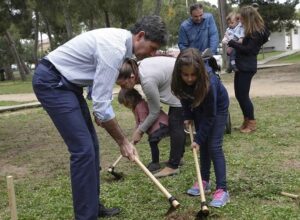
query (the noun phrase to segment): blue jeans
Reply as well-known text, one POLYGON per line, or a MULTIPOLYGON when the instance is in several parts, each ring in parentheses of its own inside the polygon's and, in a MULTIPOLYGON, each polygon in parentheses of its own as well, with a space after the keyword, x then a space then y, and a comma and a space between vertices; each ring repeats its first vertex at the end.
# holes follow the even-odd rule
POLYGON ((240 71, 235 73, 234 78, 234 86, 235 96, 239 104, 242 111, 244 117, 253 120, 255 119, 254 114, 254 107, 249 95, 251 83, 253 77, 255 73, 250 73, 240 72, 240 71))
POLYGON ((43 107, 47 112, 67 145, 70 156, 70 169, 74 211, 76 220, 96 220, 98 217, 99 195, 100 191, 99 168, 99 145, 97 136, 93 124, 87 104, 82 94, 83 89, 69 82, 57 71, 53 65, 40 63, 37 68, 33 77, 33 88, 36 95, 43 107))
POLYGON ((204 145, 200 146, 200 153, 201 175, 202 179, 209 183, 210 177, 211 160, 213 163, 215 172, 216 180, 216 189, 222 189, 227 190, 226 175, 226 163, 224 153, 222 148, 223 142, 224 129, 225 127, 228 115, 224 114, 225 115, 217 115, 213 126, 209 135, 204 145))

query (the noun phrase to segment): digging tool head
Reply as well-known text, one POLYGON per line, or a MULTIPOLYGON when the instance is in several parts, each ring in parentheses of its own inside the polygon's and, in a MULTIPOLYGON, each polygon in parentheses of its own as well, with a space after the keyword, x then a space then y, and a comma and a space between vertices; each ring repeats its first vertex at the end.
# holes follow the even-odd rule
POLYGON ((174 212, 174 211, 180 207, 180 205, 177 201, 175 197, 171 196, 169 199, 170 207, 166 213, 165 215, 167 216, 174 212), (175 200, 175 204, 174 202, 175 200))
POLYGON ((168 216, 172 213, 176 211, 176 208, 171 205, 169 209, 167 211, 165 215, 166 216, 168 216))
POLYGON ((209 211, 206 205, 207 204, 201 204, 201 209, 197 214, 196 219, 198 220, 207 219, 205 218, 209 216, 209 211))
POLYGON ((118 173, 114 171, 114 167, 109 167, 108 170, 108 172, 114 176, 116 180, 119 180, 123 178, 123 175, 120 173, 118 173))

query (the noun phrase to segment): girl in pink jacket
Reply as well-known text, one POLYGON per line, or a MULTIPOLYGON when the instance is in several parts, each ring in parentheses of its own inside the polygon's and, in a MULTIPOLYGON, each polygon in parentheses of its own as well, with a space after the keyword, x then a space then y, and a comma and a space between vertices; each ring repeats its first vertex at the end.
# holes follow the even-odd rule
MULTIPOLYGON (((159 158, 159 151, 158 144, 161 139, 169 135, 168 120, 168 115, 162 110, 161 110, 158 118, 146 132, 148 135, 148 141, 150 146, 152 157, 152 161, 148 164, 147 168, 152 172, 158 171, 160 169, 159 158)), ((119 93, 118 98, 119 103, 132 110, 134 114, 136 123, 136 128, 142 123, 149 114, 149 110, 147 102, 143 99, 140 93, 135 89, 121 89, 119 93)))

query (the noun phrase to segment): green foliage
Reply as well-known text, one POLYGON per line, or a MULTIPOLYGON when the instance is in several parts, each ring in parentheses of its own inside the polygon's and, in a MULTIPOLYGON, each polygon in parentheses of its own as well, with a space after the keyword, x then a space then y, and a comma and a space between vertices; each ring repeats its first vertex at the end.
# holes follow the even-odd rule
POLYGON ((10 24, 10 19, 9 8, 7 4, 6 5, 5 1, 0 1, 0 18, 1 16, 0 23, 0 34, 2 34, 9 28, 10 24))
POLYGON ((112 0, 111 3, 111 11, 114 16, 118 21, 122 25, 116 25, 122 28, 126 28, 131 24, 135 23, 135 22, 137 19, 137 11, 135 7, 136 7, 136 0, 126 0, 120 1, 116 0, 112 0))
POLYGON ((241 0, 235 1, 237 0, 231 0, 232 3, 235 3, 241 5, 239 6, 247 5, 251 5, 253 2, 258 3, 259 7, 259 11, 263 18, 268 28, 272 31, 280 31, 286 28, 289 30, 290 29, 294 27, 293 21, 295 18, 295 7, 299 2, 299 0, 286 0, 286 2, 285 3, 281 3, 277 1, 273 0, 241 0))

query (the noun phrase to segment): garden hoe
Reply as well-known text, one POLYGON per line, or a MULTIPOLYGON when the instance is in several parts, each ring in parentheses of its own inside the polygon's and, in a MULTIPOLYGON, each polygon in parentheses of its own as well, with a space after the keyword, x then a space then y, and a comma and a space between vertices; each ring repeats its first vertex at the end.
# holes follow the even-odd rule
POLYGON ((165 188, 154 176, 145 166, 137 157, 135 157, 135 161, 138 165, 144 172, 154 183, 165 196, 169 201, 171 206, 167 213, 168 214, 178 208, 179 208, 180 204, 176 199, 176 198, 171 195, 165 188))
MULTIPOLYGON (((203 187, 202 180, 200 173, 200 169, 198 160, 197 151, 194 147, 193 150, 193 154, 196 170, 197 178, 200 191, 201 205, 201 210, 198 212, 197 217, 201 219, 203 217, 205 217, 209 215, 209 211, 207 206, 206 203, 205 195, 203 187)), ((189 126, 189 132, 191 143, 192 145, 193 141, 193 131, 191 123, 189 126)))
POLYGON ((123 178, 123 175, 120 173, 115 172, 115 170, 114 170, 116 165, 117 165, 122 158, 124 156, 120 155, 116 161, 108 168, 108 172, 114 176, 117 180, 119 180, 123 178))

